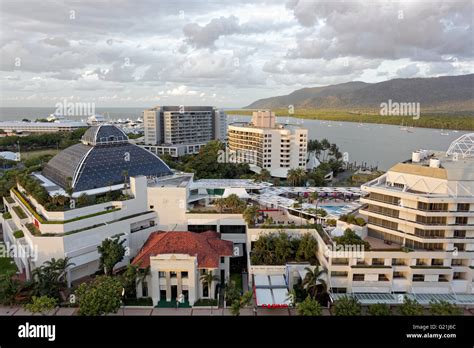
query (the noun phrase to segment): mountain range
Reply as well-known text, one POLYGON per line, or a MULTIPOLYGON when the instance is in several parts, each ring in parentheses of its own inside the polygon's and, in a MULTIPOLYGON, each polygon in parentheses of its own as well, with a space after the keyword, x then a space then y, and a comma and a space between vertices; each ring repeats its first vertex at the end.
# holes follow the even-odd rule
POLYGON ((402 103, 413 102, 419 102, 421 110, 446 113, 451 112, 474 112, 474 74, 447 76, 432 78, 399 78, 376 83, 370 83, 355 81, 321 87, 302 88, 286 95, 260 99, 245 107, 247 109, 255 109, 262 108, 269 109, 286 108, 292 104, 295 108, 308 109, 371 110, 375 111, 380 109, 380 104, 389 101, 402 103))

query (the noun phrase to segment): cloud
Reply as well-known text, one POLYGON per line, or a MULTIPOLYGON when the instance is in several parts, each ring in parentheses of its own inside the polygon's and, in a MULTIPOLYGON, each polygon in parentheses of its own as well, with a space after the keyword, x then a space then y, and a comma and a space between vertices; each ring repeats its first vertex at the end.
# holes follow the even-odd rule
POLYGON ((41 41, 49 45, 59 47, 67 47, 69 46, 69 42, 65 39, 60 37, 49 37, 51 38, 46 38, 41 41))
POLYGON ((201 26, 196 23, 191 23, 184 26, 183 31, 186 38, 186 42, 193 46, 198 48, 209 47, 213 47, 216 40, 218 40, 220 36, 227 35, 231 35, 240 32, 241 28, 240 27, 238 18, 234 16, 214 18, 208 24, 201 26))
POLYGON ((396 71, 396 75, 401 78, 407 78, 414 77, 419 73, 420 69, 416 63, 413 63, 401 68, 400 68, 396 71))
POLYGON ((205 99, 228 107, 246 105, 258 98, 288 93, 298 88, 345 82, 356 79, 373 82, 395 77, 434 76, 474 72, 472 20, 473 3, 467 0, 457 1, 439 0, 433 5, 423 0, 403 1, 343 1, 283 0, 257 2, 248 0, 225 0, 217 2, 195 2, 184 0, 158 2, 151 0, 54 1, 6 0, 2 2, 2 34, 0 38, 0 73, 2 93, 0 100, 25 105, 38 105, 63 95, 118 105, 122 103, 151 103, 160 98, 168 103, 198 103, 205 99))

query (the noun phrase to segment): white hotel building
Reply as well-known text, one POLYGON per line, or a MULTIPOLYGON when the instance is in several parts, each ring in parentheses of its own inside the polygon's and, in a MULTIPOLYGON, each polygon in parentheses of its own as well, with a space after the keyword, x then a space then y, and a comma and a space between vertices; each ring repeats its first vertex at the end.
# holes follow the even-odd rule
POLYGON ((255 111, 253 114, 251 123, 234 123, 229 125, 228 130, 228 145, 230 152, 235 154, 237 161, 244 162, 250 162, 250 169, 258 173, 263 169, 268 170, 273 177, 287 178, 288 170, 298 168, 306 169, 308 130, 295 125, 277 124, 274 112, 268 111, 255 111))
POLYGON ((158 106, 143 111, 144 131, 144 148, 158 155, 167 154, 174 157, 198 153, 200 149, 210 141, 215 140, 225 141, 227 124, 227 116, 224 111, 211 106, 158 106))
POLYGON ((368 224, 363 229, 359 228, 358 234, 370 244, 370 250, 363 252, 363 256, 359 258, 329 252, 325 246, 333 247, 330 232, 318 236, 321 248, 320 261, 328 270, 331 292, 393 294, 445 294, 455 296, 459 301, 461 294, 474 294, 474 134, 467 134, 453 143, 447 152, 431 151, 413 152, 412 159, 395 165, 380 177, 361 186, 369 194, 360 200, 367 205, 359 212, 366 217, 368 224))

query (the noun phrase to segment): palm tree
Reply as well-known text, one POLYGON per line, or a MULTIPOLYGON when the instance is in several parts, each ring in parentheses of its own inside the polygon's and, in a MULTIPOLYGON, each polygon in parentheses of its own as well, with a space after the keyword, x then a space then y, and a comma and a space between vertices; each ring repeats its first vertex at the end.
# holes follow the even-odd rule
POLYGON ((225 198, 225 206, 231 210, 231 212, 236 212, 240 211, 244 208, 245 204, 246 203, 235 194, 230 194, 229 196, 225 198))
POLYGON ((67 278, 67 272, 68 268, 74 266, 75 264, 71 262, 69 257, 66 257, 62 259, 57 259, 53 258, 50 260, 45 262, 43 266, 50 267, 56 274, 56 281, 62 283, 66 282, 67 278))
POLYGON ((209 291, 209 298, 211 294, 212 284, 215 281, 219 281, 220 279, 218 276, 213 274, 212 271, 213 270, 210 270, 202 275, 201 275, 200 279, 203 285, 207 284, 209 291))
POLYGON ((288 182, 293 186, 299 186, 304 181, 306 177, 306 173, 304 169, 302 168, 298 168, 294 169, 290 169, 288 172, 287 177, 288 182))
POLYGON ((311 202, 318 201, 319 197, 319 196, 318 192, 314 191, 316 192, 311 192, 310 195, 310 199, 313 201, 311 202))
POLYGON ((258 174, 258 179, 261 181, 267 181, 271 180, 271 176, 270 172, 266 169, 262 169, 259 175, 258 174))
POLYGON ((318 264, 313 270, 309 267, 304 267, 307 272, 303 280, 303 287, 311 296, 313 299, 319 292, 319 285, 322 289, 322 293, 327 293, 327 286, 326 282, 322 279, 322 275, 327 273, 325 269, 320 270, 318 264))
POLYGON ((59 195, 55 195, 56 201, 57 204, 61 206, 65 206, 64 205, 66 202, 67 198, 63 195, 57 194, 59 195))
POLYGON ((224 209, 226 204, 225 205, 225 200, 223 198, 219 198, 214 201, 215 206, 218 207, 220 213, 224 209))
POLYGON ((7 305, 12 305, 17 297, 20 293, 22 289, 22 285, 16 276, 14 271, 8 271, 0 276, 0 303, 7 305))
MULTIPOLYGON (((211 297, 211 295, 212 283, 215 281, 219 281, 220 279, 218 276, 213 274, 212 271, 213 270, 210 270, 202 275, 201 275, 200 279, 204 288, 204 284, 207 284, 209 297, 211 297)), ((212 314, 212 304, 211 306, 211 316, 212 314)))
POLYGON ((66 180, 67 184, 66 185, 65 192, 70 196, 72 196, 74 189, 72 185, 72 182, 73 178, 71 177, 67 177, 66 180))
POLYGON ((296 171, 296 169, 289 169, 287 175, 287 179, 290 185, 295 187, 298 179, 298 175, 296 171))
POLYGON ((129 173, 128 170, 123 170, 122 172, 122 176, 124 179, 124 189, 126 189, 127 188, 128 178, 129 173))
POLYGON ((248 206, 243 213, 243 217, 248 225, 253 225, 258 214, 258 207, 254 205, 252 206, 248 206))

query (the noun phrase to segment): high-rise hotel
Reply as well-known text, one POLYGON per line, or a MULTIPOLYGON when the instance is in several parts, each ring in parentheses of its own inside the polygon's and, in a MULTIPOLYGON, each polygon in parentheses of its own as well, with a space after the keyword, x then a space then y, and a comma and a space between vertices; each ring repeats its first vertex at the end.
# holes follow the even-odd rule
POLYGON ((251 123, 234 123, 229 125, 228 130, 228 144, 230 151, 236 154, 236 159, 242 162, 249 159, 251 163, 250 167, 253 171, 258 172, 262 169, 268 170, 273 177, 287 178, 288 170, 298 168, 306 169, 308 130, 295 125, 281 124, 276 123, 275 113, 267 110, 253 112, 251 123))
POLYGON ((158 106, 144 111, 143 115, 145 139, 145 148, 158 155, 168 154, 174 157, 198 153, 201 147, 211 140, 218 140, 225 141, 227 125, 227 116, 223 111, 211 106, 158 106))
POLYGON ((385 174, 361 187, 368 195, 360 200, 367 206, 359 211, 367 218, 367 228, 363 237, 371 246, 360 259, 331 257, 330 253, 321 259, 330 276, 330 285, 334 292, 363 293, 461 294, 473 294, 474 252, 474 134, 466 134, 451 144, 447 152, 421 150, 413 153, 411 159, 394 165, 385 174))

